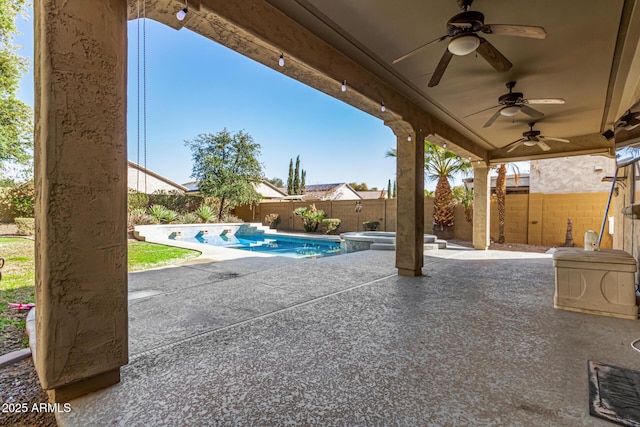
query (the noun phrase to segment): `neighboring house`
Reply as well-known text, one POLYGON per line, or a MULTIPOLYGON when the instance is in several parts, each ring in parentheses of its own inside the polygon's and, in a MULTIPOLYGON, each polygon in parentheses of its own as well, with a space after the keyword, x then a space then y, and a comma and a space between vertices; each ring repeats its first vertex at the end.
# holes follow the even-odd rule
POLYGON ((362 199, 357 192, 346 183, 337 183, 333 184, 327 184, 305 185, 305 194, 298 196, 286 196, 288 200, 296 199, 299 200, 319 200, 324 201, 347 200, 360 200, 362 199))
POLYGON ((185 186, 176 183, 149 169, 147 169, 131 161, 128 161, 128 185, 129 191, 137 191, 149 194, 157 192, 169 192, 174 191, 182 193, 189 191, 185 186))
MULTIPOLYGON (((263 199, 270 200, 276 200, 285 198, 286 194, 266 180, 262 180, 260 183, 254 185, 255 190, 263 199)), ((191 181, 182 185, 187 189, 187 192, 195 194, 199 192, 199 181, 191 181)))
MULTIPOLYGON (((507 175, 506 180, 507 194, 524 194, 529 193, 530 189, 530 178, 529 174, 519 174, 518 177, 517 183, 514 175, 507 175)), ((464 178, 463 181, 464 184, 468 189, 473 190, 473 184, 474 180, 473 177, 468 178, 464 178)), ((491 190, 492 194, 495 194, 496 183, 497 177, 492 175, 491 180, 491 190)))
POLYGON ((374 191, 357 191, 357 193, 360 197, 360 198, 364 200, 381 199, 385 199, 387 198, 387 194, 386 190, 376 190, 374 191))

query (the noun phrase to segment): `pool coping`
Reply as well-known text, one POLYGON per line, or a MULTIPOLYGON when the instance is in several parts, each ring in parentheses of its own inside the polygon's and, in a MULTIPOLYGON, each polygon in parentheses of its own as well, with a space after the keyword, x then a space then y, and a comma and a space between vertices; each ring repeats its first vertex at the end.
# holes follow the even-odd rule
MULTIPOLYGON (((186 261, 178 265, 186 265, 207 262, 224 261, 252 257, 258 257, 267 258, 276 257, 281 255, 263 253, 259 252, 247 251, 226 247, 209 245, 204 243, 197 243, 165 238, 161 238, 152 235, 148 236, 140 234, 137 225, 134 235, 137 240, 152 243, 192 250, 200 252, 200 256, 186 261)), ((258 228, 266 234, 274 234, 283 236, 303 238, 311 240, 328 240, 336 243, 340 243, 340 236, 332 235, 305 235, 288 232, 280 232, 274 229, 267 229, 259 223, 244 223, 258 228)), ((191 227, 207 225, 209 224, 184 224, 191 227)), ((180 224, 173 224, 169 226, 179 228, 180 224)), ((167 228, 167 225, 158 225, 158 227, 167 228)))

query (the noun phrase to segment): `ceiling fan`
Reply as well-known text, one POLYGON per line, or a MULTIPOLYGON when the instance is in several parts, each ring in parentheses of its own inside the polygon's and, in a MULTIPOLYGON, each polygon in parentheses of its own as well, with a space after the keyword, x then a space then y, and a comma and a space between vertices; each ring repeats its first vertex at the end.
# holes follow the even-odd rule
POLYGON ((570 141, 566 139, 559 138, 553 137, 546 137, 539 134, 542 132, 532 129, 536 122, 531 122, 533 123, 529 123, 530 130, 523 133, 523 137, 511 143, 504 147, 506 149, 508 148, 507 152, 511 152, 517 148, 522 145, 529 146, 533 146, 537 145, 541 150, 545 151, 549 151, 550 147, 544 141, 555 141, 569 143, 570 141))
POLYGON ((451 18, 447 23, 447 34, 418 47, 391 62, 395 64, 413 55, 423 48, 433 43, 442 41, 448 38, 452 38, 442 56, 427 86, 434 87, 439 83, 453 55, 463 56, 476 51, 498 72, 505 72, 513 66, 495 47, 484 38, 477 35, 477 33, 504 35, 542 39, 546 38, 546 32, 543 27, 502 24, 485 24, 483 13, 468 10, 474 0, 457 0, 458 7, 463 11, 451 18))
POLYGON ((559 98, 533 98, 525 99, 523 93, 511 91, 516 86, 516 81, 507 82, 505 86, 509 89, 509 93, 503 95, 498 98, 498 105, 487 108, 464 117, 468 117, 494 108, 501 107, 483 126, 485 128, 490 127, 499 116, 503 116, 510 117, 522 112, 526 114, 535 120, 541 119, 544 114, 528 106, 528 104, 564 104, 566 100, 559 98))

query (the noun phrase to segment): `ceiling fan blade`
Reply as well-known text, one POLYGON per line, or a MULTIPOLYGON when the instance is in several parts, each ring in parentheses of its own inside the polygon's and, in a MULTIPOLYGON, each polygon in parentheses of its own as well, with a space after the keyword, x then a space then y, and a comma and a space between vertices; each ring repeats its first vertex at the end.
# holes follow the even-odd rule
POLYGON ((486 128, 491 126, 500 115, 501 110, 497 110, 493 115, 483 126, 483 128, 486 128))
POLYGON ((565 100, 561 98, 535 98, 531 99, 526 99, 522 101, 523 103, 530 104, 565 104, 565 100))
POLYGON ((428 84, 428 87, 433 87, 437 85, 440 81, 449 63, 454 55, 446 48, 431 78, 428 84))
POLYGON ((547 33, 543 27, 535 26, 528 26, 504 24, 487 24, 482 27, 483 33, 491 34, 513 36, 541 39, 546 38, 547 33))
POLYGON ((501 72, 505 72, 509 70, 512 66, 512 64, 490 43, 486 39, 479 37, 480 41, 480 45, 478 46, 477 51, 496 71, 501 72))
POLYGON ((539 140, 537 145, 544 151, 549 151, 550 149, 550 148, 546 143, 541 140, 539 140))
POLYGON ((536 120, 541 119, 544 115, 544 114, 526 105, 522 105, 521 107, 521 111, 526 114, 535 119, 536 120))
POLYGON ((555 141, 560 142, 569 143, 570 141, 571 140, 559 138, 554 137, 540 136, 538 137, 541 139, 555 141))
POLYGON ((465 116, 462 118, 465 118, 487 111, 495 108, 502 107, 502 106, 503 105, 499 104, 497 105, 480 110, 465 116))
POLYGON ((506 151, 509 153, 513 151, 521 145, 523 144, 524 138, 521 138, 511 143, 504 147, 505 149, 508 148, 510 148, 506 151))
POLYGON ((392 61, 392 64, 395 64, 413 55, 425 47, 435 42, 439 42, 449 37, 448 35, 444 35, 418 47, 414 49, 400 57, 392 61))

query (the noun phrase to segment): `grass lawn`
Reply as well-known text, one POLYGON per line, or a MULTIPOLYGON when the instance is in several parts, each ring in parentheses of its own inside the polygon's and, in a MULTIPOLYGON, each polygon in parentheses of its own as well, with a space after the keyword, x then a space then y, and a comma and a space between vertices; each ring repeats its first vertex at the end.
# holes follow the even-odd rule
MULTIPOLYGON (((24 333, 26 311, 19 311, 8 308, 8 303, 25 303, 34 302, 34 244, 33 240, 17 238, 0 237, 0 257, 5 258, 5 265, 2 269, 2 279, 0 283, 0 355, 17 349, 26 347, 26 339, 24 333)), ((197 257, 199 253, 194 251, 141 242, 131 242, 128 247, 129 253, 128 265, 129 271, 137 271, 179 263, 185 260, 197 257)))
POLYGON ((138 271, 163 266, 175 264, 190 259, 197 257, 200 253, 195 251, 143 242, 131 242, 128 246, 128 268, 129 272, 138 271))

